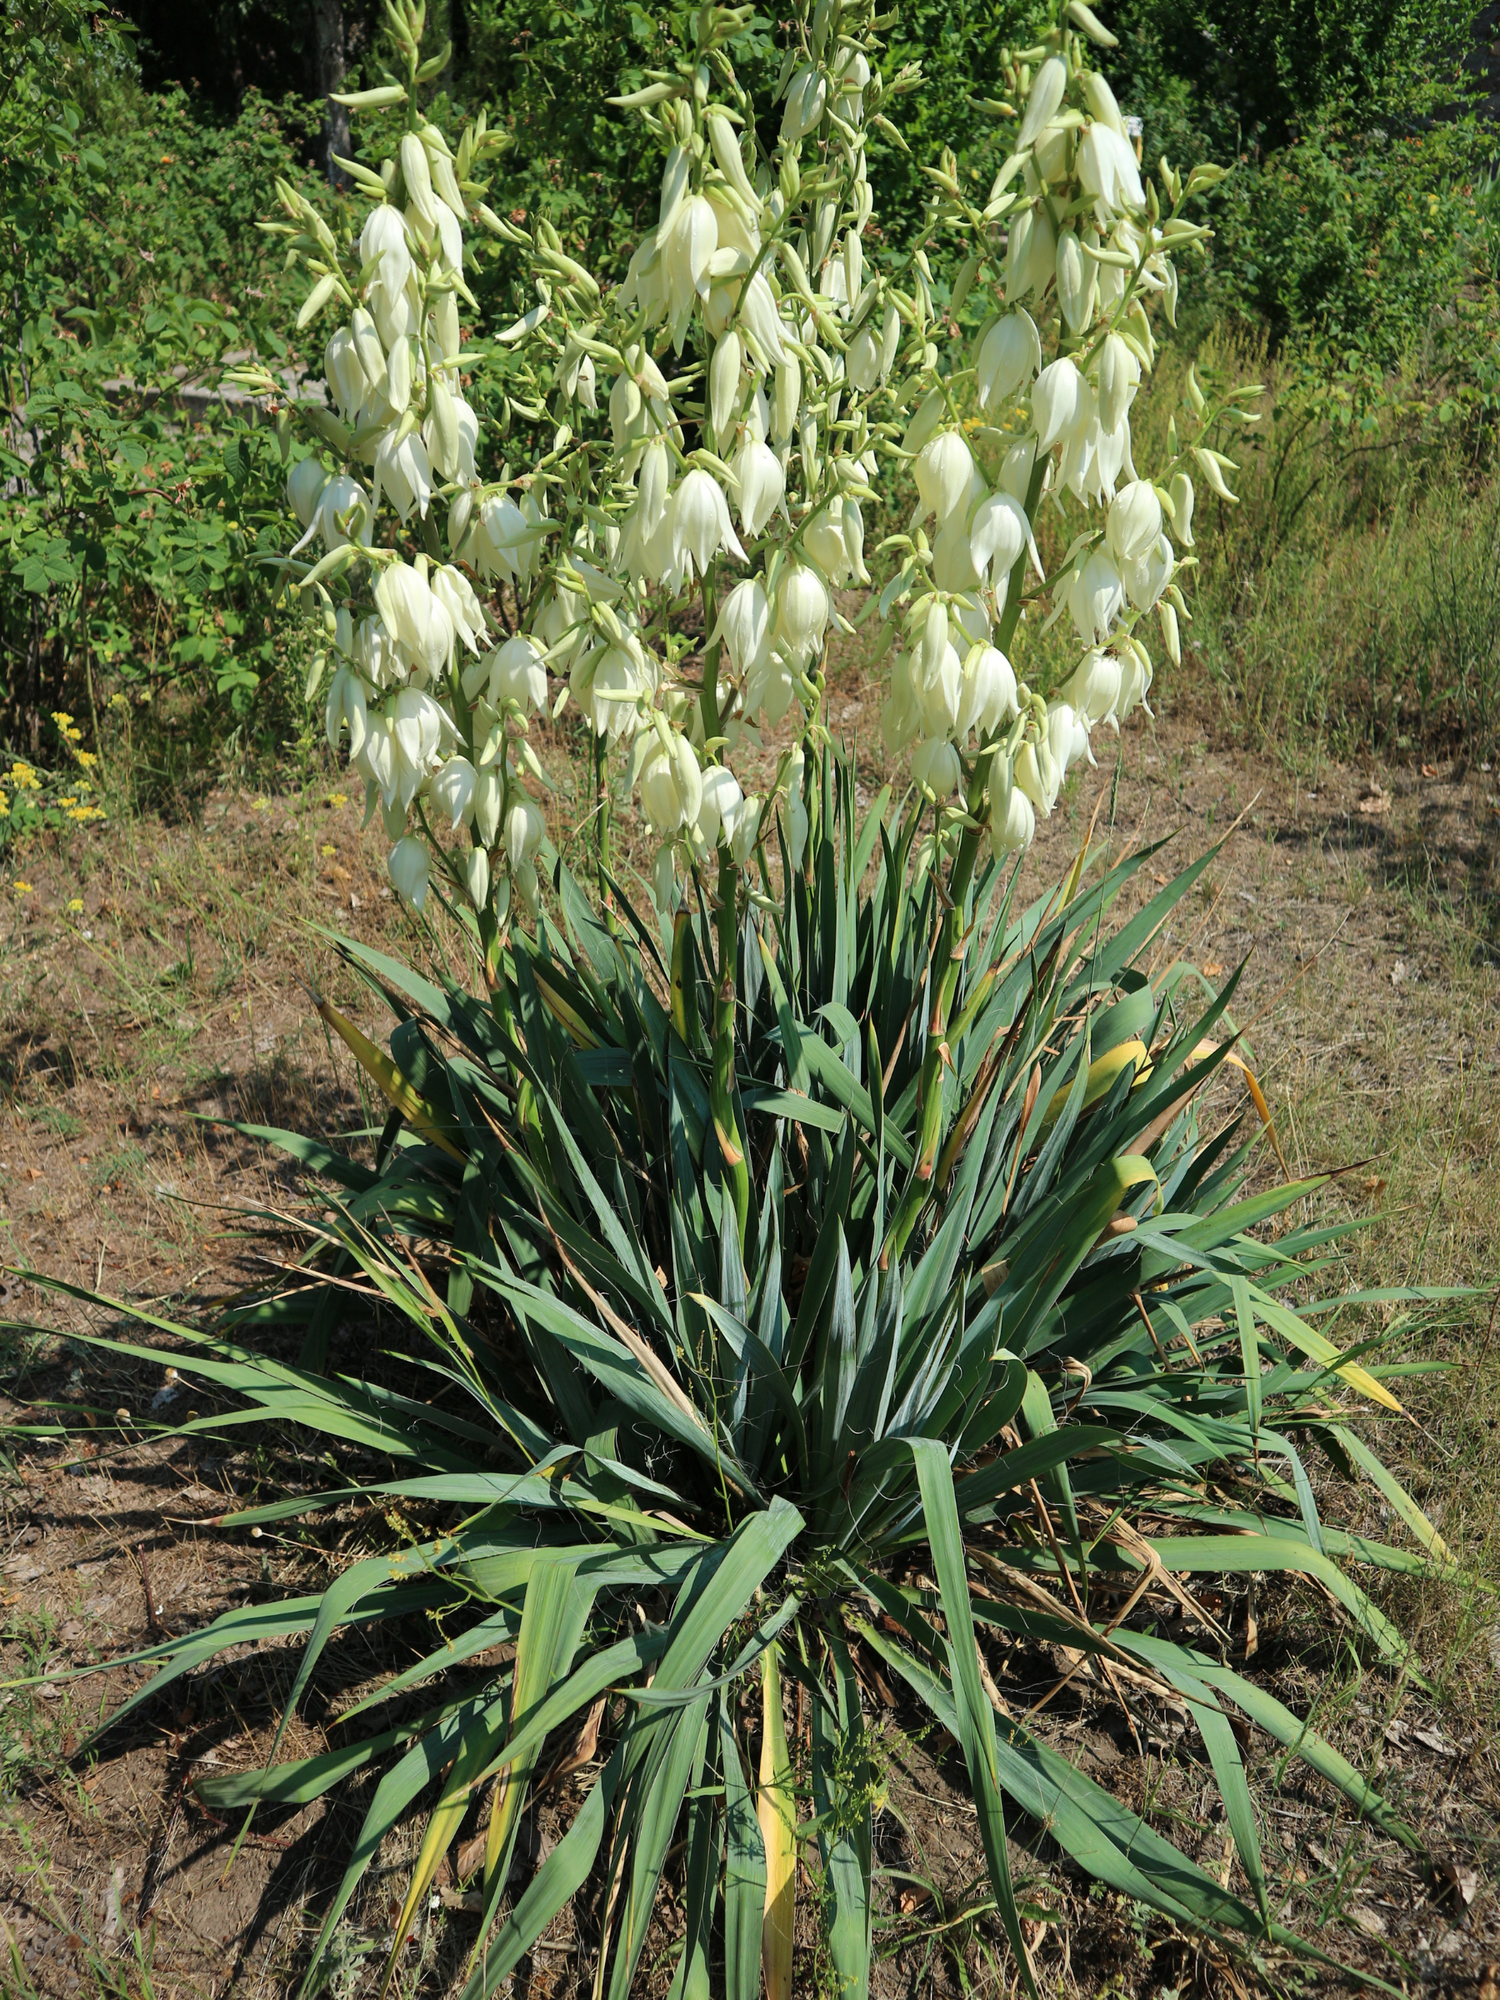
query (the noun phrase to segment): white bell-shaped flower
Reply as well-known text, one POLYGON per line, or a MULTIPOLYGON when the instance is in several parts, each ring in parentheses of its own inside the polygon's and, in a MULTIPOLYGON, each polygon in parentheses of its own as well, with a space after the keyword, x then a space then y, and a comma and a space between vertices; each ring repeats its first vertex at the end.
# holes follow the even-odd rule
POLYGON ((704 846, 709 849, 717 847, 722 833, 725 841, 732 842, 738 816, 744 804, 744 795, 732 772, 724 765, 712 765, 701 773, 701 801, 696 820, 696 830, 704 846))
POLYGON ((351 331, 341 326, 329 339, 324 352, 324 375, 333 393, 334 403, 346 424, 354 424, 372 386, 365 373, 357 344, 351 331))
POLYGON ((1100 422, 1106 431, 1115 431, 1127 416, 1140 382, 1141 369, 1138 357, 1118 333, 1110 332, 1105 338, 1100 350, 1097 367, 1097 391, 1100 422))
POLYGON ((851 388, 860 393, 870 393, 881 380, 881 344, 877 328, 871 319, 867 319, 850 341, 846 358, 846 378, 851 388))
POLYGON ((757 271, 747 280, 739 304, 740 325, 759 351, 762 363, 771 369, 781 366, 787 358, 783 326, 775 298, 764 271, 757 271))
POLYGON ((631 740, 640 724, 640 704, 653 693, 653 681, 636 642, 597 649, 580 657, 570 678, 570 689, 597 735, 606 735, 612 743, 631 740))
POLYGON ((400 211, 390 204, 381 204, 372 210, 363 227, 360 239, 360 256, 363 266, 375 261, 378 267, 370 288, 388 312, 404 294, 413 268, 406 225, 400 211))
POLYGON ((466 757, 455 755, 447 760, 429 783, 428 794, 439 811, 448 816, 452 831, 471 816, 477 779, 475 768, 466 757))
POLYGON ((298 553, 316 533, 330 551, 346 546, 354 537, 347 531, 352 529, 363 547, 370 547, 373 537, 373 512, 370 498, 361 484, 347 474, 336 474, 323 486, 309 530, 291 552, 298 553))
POLYGON ((1059 771, 1064 778, 1075 763, 1086 761, 1092 766, 1095 762, 1091 751, 1089 724, 1067 701, 1049 704, 1047 712, 1047 734, 1048 746, 1059 771))
POLYGON ((1125 603, 1125 586, 1118 567, 1104 550, 1096 548, 1069 572, 1066 587, 1066 603, 1082 642, 1088 646, 1102 645, 1109 637, 1125 603))
POLYGON ((761 665, 769 650, 771 635, 771 608, 760 578, 751 578, 739 583, 727 594, 720 607, 717 623, 709 642, 722 641, 736 675, 743 679, 761 665))
POLYGON ((1020 131, 1015 143, 1015 150, 1020 151, 1032 146, 1059 108, 1066 90, 1068 75, 1067 63, 1059 56, 1053 54, 1040 64, 1032 80, 1020 131))
POLYGON ((654 741, 642 765, 639 779, 642 807, 650 824, 658 834, 669 835, 697 822, 703 801, 703 782, 695 751, 687 738, 669 729, 654 741))
POLYGON ((831 608, 828 593, 821 579, 808 565, 793 562, 784 569, 777 583, 773 632, 791 662, 801 667, 821 648, 831 608))
POLYGON ((395 694, 387 710, 393 746, 399 764, 407 775, 415 775, 419 783, 426 778, 438 753, 445 734, 451 727, 441 707, 431 696, 416 688, 406 688, 395 694))
POLYGON ((1082 333, 1091 321, 1097 299, 1097 264, 1085 255, 1076 231, 1070 227, 1062 229, 1057 242, 1055 279, 1058 299, 1067 328, 1074 335, 1082 333))
POLYGON ((363 748, 367 729, 367 705, 364 687, 357 673, 347 667, 340 667, 332 678, 325 704, 325 728, 330 748, 337 756, 341 729, 346 722, 350 728, 350 760, 357 760, 363 748))
POLYGON ((737 480, 738 511, 744 532, 753 539, 762 532, 783 500, 785 491, 785 471, 779 459, 766 443, 748 434, 731 464, 737 480))
POLYGON ((1137 480, 1120 489, 1109 507, 1106 525, 1106 542, 1111 553, 1122 568, 1136 561, 1153 547, 1162 530, 1162 506, 1154 488, 1149 482, 1137 480))
POLYGON ((707 299, 709 288, 709 266, 718 242, 718 229, 714 209, 702 195, 693 195, 684 200, 666 229, 661 244, 661 260, 670 308, 674 316, 688 312, 699 297, 707 299))
POLYGON ((1114 716, 1120 699, 1122 674, 1120 660, 1113 654, 1095 648, 1090 650, 1069 680, 1064 691, 1067 703, 1092 727, 1114 716))
POLYGON ((712 475, 700 467, 694 467, 675 491, 671 504, 671 551, 673 571, 684 579, 707 572, 715 555, 722 549, 744 561, 745 553, 734 532, 725 495, 712 475))
POLYGON ((1032 390, 1032 417, 1037 436, 1037 453, 1048 453, 1073 423, 1086 386, 1071 358, 1061 357, 1042 370, 1032 390))
POLYGON ((398 841, 388 857, 387 867, 395 890, 402 899, 420 910, 424 904, 428 888, 429 858, 426 843, 418 836, 408 835, 398 841))
POLYGON ((472 585, 462 571, 450 565, 433 568, 430 574, 430 586, 434 596, 448 613, 457 634, 469 651, 478 654, 480 640, 486 636, 485 614, 472 585))
POLYGON ((729 330, 717 341, 709 369, 709 403, 711 422, 716 438, 721 442, 730 436, 738 413, 743 355, 743 343, 737 331, 729 330))
POLYGON ((376 587, 376 605, 390 635, 407 666, 415 666, 427 677, 441 672, 447 665, 456 633, 451 616, 445 605, 432 594, 425 572, 413 566, 398 563, 384 567, 376 587))
POLYGON ((991 771, 989 790, 989 832, 992 852, 997 860, 1009 854, 1030 848, 1035 836, 1035 810, 1031 800, 1016 782, 1011 758, 997 756, 991 771))
POLYGON ((896 655, 890 678, 890 692, 880 712, 880 727, 883 742, 892 758, 902 755, 921 732, 923 720, 922 706, 913 682, 909 655, 896 655))
POLYGON ((387 495, 404 523, 414 507, 425 518, 432 497, 433 481, 426 447, 420 434, 414 433, 402 437, 393 429, 381 438, 375 451, 374 502, 378 506, 383 491, 387 495))
POLYGON ((1001 409, 1026 391, 1041 365, 1041 345, 1039 333, 1029 314, 1023 309, 1017 309, 997 319, 983 335, 974 360, 979 405, 982 410, 1001 409))
POLYGON ((1013 767, 1015 785, 1044 818, 1050 816, 1062 781, 1062 773, 1045 738, 1035 743, 1030 740, 1023 742, 1015 757, 1013 767))
POLYGON ((950 430, 937 434, 921 449, 913 468, 923 515, 935 514, 940 526, 967 495, 974 469, 973 456, 961 432, 950 430))
POLYGON ((547 706, 548 695, 546 667, 534 640, 527 634, 517 633, 489 655, 483 665, 488 669, 487 698, 496 709, 506 702, 516 702, 524 709, 540 711, 547 706))
POLYGON ((1150 659, 1138 641, 1133 641, 1121 660, 1121 684, 1117 707, 1118 721, 1123 722, 1138 704, 1149 717, 1152 713, 1146 701, 1153 677, 1150 659))
POLYGON ((1139 210, 1144 206, 1144 195, 1138 166, 1129 142, 1107 124, 1096 122, 1085 128, 1076 153, 1078 177, 1085 190, 1112 211, 1124 209, 1139 210))
POLYGON ((747 674, 744 695, 744 711, 747 717, 773 728, 778 724, 798 697, 798 684, 781 649, 773 644, 747 674))
POLYGON ((967 531, 971 560, 977 572, 988 580, 996 601, 997 613, 1003 609, 1011 575, 1021 557, 1028 554, 1037 576, 1041 575, 1040 558, 1024 506, 1008 492, 998 491, 987 496, 976 509, 967 531))
POLYGON ((829 584, 836 588, 847 582, 852 570, 843 527, 843 500, 837 495, 820 509, 803 533, 803 547, 829 584))
POLYGON ((924 652, 912 655, 911 673, 921 713, 923 732, 930 736, 945 736, 957 730, 963 695, 962 661, 956 646, 948 641, 933 663, 927 660, 924 652))
POLYGON ((961 697, 956 724, 957 732, 963 738, 974 732, 982 744, 990 742, 1002 727, 1013 721, 1018 713, 1017 686, 1014 672, 1005 655, 992 645, 975 645, 963 664, 961 697))
POLYGON ((480 769, 477 775, 473 804, 473 823, 485 847, 492 848, 497 842, 504 796, 504 777, 500 764, 495 762, 480 769))
POLYGON ((1149 611, 1157 604, 1173 575, 1175 564, 1171 545, 1165 534, 1161 534, 1142 556, 1124 568, 1125 589, 1131 603, 1139 611, 1149 611))
POLYGON ((304 530, 312 529, 323 491, 329 482, 330 476, 325 466, 314 456, 297 462, 289 471, 286 481, 286 492, 289 503, 304 530))
POLYGON ((505 816, 505 851, 510 868, 515 872, 532 861, 545 834, 545 821, 539 809, 527 795, 513 789, 512 802, 505 816))
POLYGON ((969 591, 980 583, 980 574, 972 557, 970 536, 962 508, 955 508, 938 531, 933 546, 933 581, 939 592, 958 593, 969 591))
POLYGON ((515 582, 528 581, 535 563, 536 547, 527 522, 516 503, 506 495, 491 495, 480 504, 465 553, 474 563, 481 576, 515 582))
POLYGON ((912 775, 916 783, 938 799, 949 798, 958 788, 962 774, 961 762, 952 742, 940 738, 921 741, 912 753, 910 763, 912 775))
POLYGON ((821 121, 827 101, 827 81, 817 68, 805 66, 795 71, 787 90, 780 131, 782 145, 792 145, 814 130, 821 121))
POLYGON ((478 418, 462 395, 451 389, 438 372, 433 372, 429 389, 429 413, 422 431, 430 462, 444 480, 471 483, 475 478, 475 455, 479 440, 478 418))

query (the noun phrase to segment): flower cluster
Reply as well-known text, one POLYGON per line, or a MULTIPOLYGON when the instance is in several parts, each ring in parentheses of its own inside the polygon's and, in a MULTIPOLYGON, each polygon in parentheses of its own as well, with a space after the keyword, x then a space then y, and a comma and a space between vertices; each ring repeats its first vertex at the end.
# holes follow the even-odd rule
POLYGON ((794 863, 805 832, 802 741, 820 726, 825 650, 832 632, 852 630, 838 593, 867 584, 865 516, 909 470, 918 496, 891 578, 871 608, 896 642, 882 729, 949 826, 987 827, 997 854, 1026 846, 1100 723, 1117 728, 1152 684, 1141 620, 1151 613, 1173 658, 1185 609, 1175 577, 1192 545, 1193 471, 1226 498, 1225 461, 1201 442, 1214 418, 1190 375, 1192 443, 1144 477, 1132 458, 1131 403, 1156 354, 1155 317, 1175 315, 1178 255, 1207 233, 1182 212, 1218 170, 1144 178, 1115 100, 1089 49, 1112 40, 1080 0, 1068 0, 1050 37, 1009 61, 1013 147, 982 208, 964 190, 951 152, 928 171, 936 192, 911 248, 877 260, 865 143, 911 78, 883 79, 871 0, 816 0, 791 22, 774 147, 727 54, 748 10, 706 7, 681 65, 623 100, 662 152, 660 207, 618 286, 602 285, 543 220, 527 233, 486 206, 482 165, 500 141, 479 119, 454 150, 418 108, 422 11, 402 0, 407 78, 348 98, 350 105, 405 105, 409 130, 379 171, 348 163, 369 213, 342 244, 308 201, 282 185, 286 234, 314 280, 298 326, 339 308, 323 357, 327 400, 300 405, 318 449, 290 467, 287 496, 303 532, 287 561, 324 620, 325 720, 388 826, 396 887, 420 904, 434 863, 484 935, 495 936, 515 900, 534 908, 544 821, 524 778, 543 776, 526 734, 534 717, 574 704, 595 740, 601 839, 612 807, 632 795, 659 842, 656 896, 669 905, 681 867, 714 854, 748 868, 780 803, 794 863), (535 301, 474 361, 460 312, 486 236, 525 251, 535 301), (1077 666, 1050 702, 1019 680, 1009 657, 1020 619, 1044 609, 1077 637, 1077 666), (497 369, 507 417, 530 425, 530 456, 487 481, 479 423, 463 385, 481 364, 497 369), (958 372, 940 366, 932 259, 954 253, 950 311, 983 296, 992 306, 958 372), (731 767, 736 747, 791 717, 795 726, 768 796, 746 795, 731 767), (1041 508, 1082 510, 1068 554, 1045 580, 1035 530, 1041 508))

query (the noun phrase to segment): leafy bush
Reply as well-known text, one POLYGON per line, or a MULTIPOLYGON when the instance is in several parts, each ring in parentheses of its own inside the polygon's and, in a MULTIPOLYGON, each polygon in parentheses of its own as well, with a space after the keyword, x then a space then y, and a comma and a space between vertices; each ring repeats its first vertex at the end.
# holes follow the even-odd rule
POLYGON ((445 1642, 339 1717, 328 1753, 197 1783, 213 1810, 302 1803, 391 1754, 321 1930, 316 1962, 385 1833, 437 1784, 396 1940, 498 1773, 480 1862, 484 1909, 465 1994, 491 1993, 566 1901, 591 1882, 620 1884, 596 1938, 612 1995, 631 1991, 673 1837, 686 1839, 687 1923, 676 1991, 755 1995, 762 1950, 772 1992, 791 1948, 793 1855, 816 1841, 828 1951, 842 1991, 867 1991, 875 1898, 876 1675, 883 1674, 961 1746, 1000 1916, 1019 1966, 1027 1965, 1006 1857, 1008 1799, 1104 1883, 1201 1931, 1279 1940, 1231 1713, 1249 1716, 1395 1840, 1417 1838, 1315 1731, 1207 1646, 1160 1635, 1167 1604, 1220 1631, 1176 1577, 1271 1572, 1317 1578, 1374 1658, 1405 1660, 1399 1636, 1335 1558, 1409 1571, 1447 1558, 1440 1539, 1355 1430, 1340 1391, 1395 1408, 1353 1302, 1326 1290, 1341 1231, 1291 1219, 1318 1182, 1247 1187, 1255 1149, 1229 1105, 1204 1122, 1236 1056, 1230 980, 1216 997, 1190 966, 1142 967, 1208 856, 1124 917, 1115 907, 1157 851, 1081 856, 1063 885, 1022 907, 1016 874, 988 861, 961 898, 952 1012, 932 1020, 944 899, 914 804, 856 815, 853 767, 826 755, 809 779, 807 868, 784 866, 736 932, 705 902, 656 937, 621 898, 610 926, 559 863, 557 918, 511 936, 493 992, 478 999, 351 944, 349 958, 400 1016, 386 1055, 324 1006, 393 1107, 375 1168, 295 1134, 265 1133, 333 1184, 315 1240, 338 1248, 346 1278, 316 1304, 299 1367, 271 1360, 246 1339, 307 1318, 306 1286, 237 1313, 172 1356, 180 1370, 321 1441, 340 1484, 227 1517, 252 1529, 355 1497, 399 1509, 407 1546, 365 1556, 317 1596, 244 1608, 141 1656, 158 1667, 120 1716, 247 1638, 307 1636, 282 1728, 305 1697, 333 1627, 435 1616, 445 1642), (1068 1646, 1187 1702, 1221 1791, 1249 1900, 1222 1886, 1013 1717, 991 1672, 1007 1646, 1068 1646), (565 1836, 504 1909, 527 1790, 581 1729, 603 1759, 565 1836), (711 1107, 715 996, 731 977, 743 999, 733 1089, 752 1160, 744 1243, 711 1107), (324 1367, 335 1317, 360 1293, 383 1311, 418 1396, 324 1367), (1319 1515, 1315 1458, 1375 1482, 1421 1552, 1356 1541, 1319 1515), (924 1175, 921 1082, 934 1035, 944 1038, 934 1170, 924 1175), (780 1706, 790 1680, 810 1698, 811 1739, 794 1748, 780 1706), (411 1251, 446 1245, 446 1303, 411 1251), (467 1666, 503 1640, 516 1646, 506 1668, 467 1666))
POLYGON ((0 381, 11 416, 0 437, 0 470, 12 499, 0 528, 0 694, 11 730, 34 760, 49 709, 99 707, 116 691, 168 708, 188 736, 149 761, 175 779, 216 768, 226 750, 280 747, 297 726, 281 688, 286 641, 273 622, 275 580, 260 560, 279 510, 281 467, 269 430, 255 426, 253 410, 218 397, 224 353, 247 341, 285 366, 283 278, 253 221, 267 172, 297 175, 294 126, 255 101, 225 132, 198 127, 182 99, 142 100, 109 42, 83 35, 70 62, 43 38, 7 107, 0 231, 12 280, 0 301, 0 381), (84 103, 97 125, 85 136, 84 103))

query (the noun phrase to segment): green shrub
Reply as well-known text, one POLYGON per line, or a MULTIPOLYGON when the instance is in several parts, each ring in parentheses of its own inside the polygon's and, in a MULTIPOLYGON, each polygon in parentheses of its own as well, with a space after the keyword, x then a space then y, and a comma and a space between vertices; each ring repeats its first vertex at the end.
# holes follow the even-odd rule
POLYGON ((1210 855, 1126 915, 1114 906, 1157 852, 1081 857, 1063 884, 1022 906, 1016 873, 987 862, 955 913, 966 943, 946 1026, 930 1028, 933 936, 947 934, 918 804, 855 814, 853 768, 826 755, 810 772, 807 868, 765 873, 737 936, 705 902, 656 936, 619 895, 610 926, 559 863, 554 916, 510 938, 491 994, 431 983, 363 946, 347 954, 399 1016, 387 1056, 325 1006, 393 1107, 375 1168, 300 1135, 263 1132, 332 1184, 315 1239, 337 1249, 344 1280, 238 1309, 173 1355, 179 1369, 286 1431, 318 1440, 336 1485, 259 1505, 225 1522, 253 1529, 356 1497, 386 1507, 406 1545, 369 1553, 317 1596, 247 1607, 139 1656, 157 1667, 120 1716, 234 1644, 307 1635, 281 1729, 305 1698, 333 1628, 427 1616, 435 1647, 339 1717, 329 1752, 197 1784, 214 1811, 304 1803, 389 1756, 313 1955, 322 1954, 384 1834, 437 1787, 397 1939, 498 1771, 482 1873, 484 1910, 465 1994, 490 1994, 585 1881, 620 1883, 599 1951, 613 1996, 630 1992, 676 1832, 687 1844, 687 1923, 676 1990, 750 1996, 792 1929, 776 1884, 796 1845, 816 1846, 828 1957, 845 1992, 869 1987, 878 1728, 864 1688, 881 1672, 961 1746, 1000 1917, 1018 1964, 1027 1964, 1006 1857, 1008 1799, 1108 1886, 1200 1932, 1280 1941, 1231 1712, 1251 1717, 1386 1834, 1414 1848, 1417 1838, 1315 1731, 1212 1650, 1160 1635, 1163 1574, 1306 1574, 1330 1590, 1360 1647, 1412 1672, 1400 1638, 1336 1558, 1404 1571, 1447 1560, 1442 1542, 1358 1434, 1344 1394, 1394 1406, 1358 1303, 1337 1295, 1337 1228, 1294 1219, 1318 1182, 1248 1187, 1259 1138, 1205 1100, 1229 1075, 1234 978, 1217 994, 1181 962, 1147 976, 1142 963, 1210 855), (1231 1892, 1012 1717, 990 1671, 1008 1646, 1065 1644, 1187 1702, 1221 1792, 1249 1897, 1231 1892), (602 1760, 565 1835, 503 1910, 527 1787, 591 1714, 602 1760), (733 1088, 752 1163, 743 1236, 710 1104, 709 1043, 728 950, 742 1001, 733 1088), (1320 1516, 1311 1475, 1318 1456, 1377 1485, 1418 1550, 1359 1542, 1320 1516), (357 1292, 382 1302, 397 1375, 327 1372, 330 1334, 357 1292), (945 1035, 933 1172, 921 1171, 930 1033, 945 1035), (782 1686, 794 1679, 810 1699, 811 1739, 794 1752, 782 1728, 782 1686), (300 1366, 268 1357, 269 1334, 306 1325, 300 1366), (516 1645, 505 1668, 477 1664, 500 1641, 516 1645))

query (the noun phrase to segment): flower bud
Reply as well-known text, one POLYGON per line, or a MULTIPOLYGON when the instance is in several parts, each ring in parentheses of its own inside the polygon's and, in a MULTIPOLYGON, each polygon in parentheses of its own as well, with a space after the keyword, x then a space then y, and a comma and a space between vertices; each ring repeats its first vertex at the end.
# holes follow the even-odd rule
POLYGON ((1192 481, 1186 473, 1180 471, 1173 476, 1169 489, 1173 510, 1173 529, 1176 541, 1185 548, 1195 547, 1192 531, 1192 521, 1195 499, 1192 481))
POLYGON ((482 913, 488 906, 490 883, 490 870, 488 854, 483 846, 472 847, 464 861, 465 886, 470 900, 476 910, 482 913))
POLYGON ((1040 65, 1032 82, 1020 131, 1016 141, 1016 150, 1021 151, 1033 145, 1060 106, 1066 89, 1068 72, 1066 63, 1058 56, 1053 55, 1040 65))
POLYGON ((502 773, 497 763, 478 771, 473 802, 473 822, 485 847, 495 847, 498 838, 504 786, 502 773))
POLYGON ((721 442, 730 435, 737 412, 743 345, 737 332, 729 331, 718 341, 710 366, 710 402, 712 426, 716 436, 721 442))

